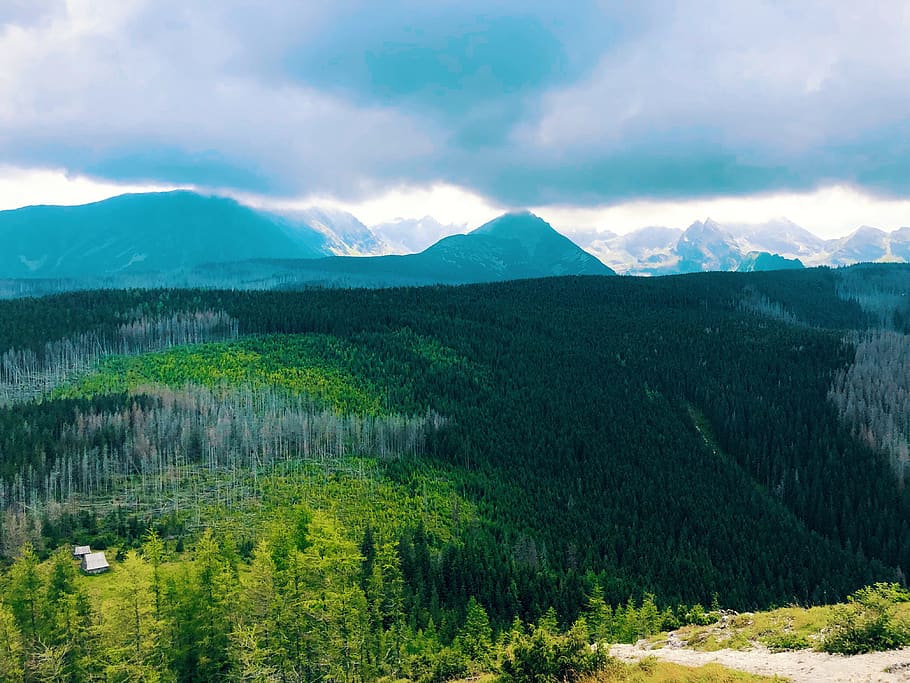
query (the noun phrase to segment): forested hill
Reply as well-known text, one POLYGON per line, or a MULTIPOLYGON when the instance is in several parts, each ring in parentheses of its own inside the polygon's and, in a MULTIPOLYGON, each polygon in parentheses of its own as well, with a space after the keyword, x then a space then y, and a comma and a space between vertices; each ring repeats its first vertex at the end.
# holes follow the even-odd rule
POLYGON ((326 224, 334 222, 326 213, 314 212, 285 217, 253 209, 226 198, 204 196, 185 191, 125 195, 83 206, 40 206, 0 212, 0 298, 39 295, 85 289, 147 287, 250 289, 280 289, 317 286, 378 287, 436 284, 459 284, 564 275, 607 275, 616 273, 530 212, 506 214, 467 234, 446 237, 420 253, 395 256, 362 256, 363 249, 381 249, 376 237, 356 220, 339 233, 326 224), (303 220, 313 219, 314 228, 303 220))
POLYGON ((160 279, 175 273, 182 273, 204 263, 235 261, 252 257, 313 258, 328 254, 324 235, 315 230, 242 205, 230 199, 205 196, 186 191, 130 194, 82 206, 34 206, 0 212, 0 278, 55 279, 59 288, 83 288, 101 280, 130 284, 130 277, 151 274, 160 279))
POLYGON ((274 260, 256 260, 198 268, 191 275, 191 282, 213 286, 229 286, 233 288, 298 288, 310 286, 381 287, 445 284, 464 284, 567 275, 616 275, 612 270, 532 213, 505 214, 467 234, 448 236, 418 254, 363 257, 338 256, 316 259, 274 260))
MULTIPOLYGON (((905 466, 898 441, 876 441, 878 422, 855 410, 857 391, 891 406, 876 366, 895 368, 887 353, 906 359, 906 268, 881 266, 862 269, 703 274, 652 279, 569 277, 456 287, 291 292, 103 291, 0 302, 0 348, 20 350, 3 356, 3 388, 10 405, 0 411, 0 499, 5 507, 4 548, 30 536, 41 547, 68 542, 68 534, 112 544, 137 542, 137 529, 167 518, 165 532, 190 544, 205 515, 168 508, 179 496, 176 466, 230 477, 216 499, 219 519, 245 508, 242 491, 268 501, 261 479, 243 480, 247 454, 235 461, 227 444, 251 436, 218 436, 226 427, 216 418, 228 400, 235 414, 292 415, 308 404, 281 405, 289 391, 345 415, 372 416, 375 441, 359 422, 324 428, 330 440, 313 466, 384 477, 423 504, 370 512, 369 498, 359 501, 352 534, 363 535, 363 520, 397 515, 392 531, 406 596, 404 606, 415 628, 444 623, 453 630, 472 595, 486 607, 495 625, 537 618, 552 605, 562 621, 575 618, 597 585, 614 606, 652 592, 660 605, 712 601, 736 608, 832 600, 874 580, 900 580, 910 569, 910 490, 901 483, 905 466), (97 501, 128 500, 136 500, 106 532, 61 515, 70 494, 97 501), (889 327, 877 357, 870 350, 858 375, 856 348, 879 337, 863 337, 863 329, 889 327), (174 420, 174 464, 154 464, 167 450, 153 441, 167 420, 174 420), (271 393, 267 401, 222 394, 230 386, 271 393), (41 382, 49 386, 41 403, 16 397, 41 382), (189 382, 201 392, 176 399, 160 387, 182 390, 189 382), (199 405, 199 427, 178 428, 199 405), (339 464, 348 440, 364 447, 339 464), (445 482, 442 509, 432 502, 440 482, 445 482), (421 422, 383 424, 393 414, 421 422), (26 522, 39 510, 43 524, 26 522)), ((263 433, 259 469, 304 457, 306 448, 275 430, 263 433)), ((231 532, 248 553, 255 543, 255 525, 234 525, 231 532)))

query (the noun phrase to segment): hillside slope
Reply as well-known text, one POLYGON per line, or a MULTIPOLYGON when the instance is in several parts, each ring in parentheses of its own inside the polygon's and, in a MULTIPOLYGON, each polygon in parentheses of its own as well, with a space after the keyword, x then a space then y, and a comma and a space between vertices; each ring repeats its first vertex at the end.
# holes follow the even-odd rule
POLYGON ((175 192, 126 195, 83 206, 37 206, 0 212, 0 278, 102 278, 136 274, 183 272, 203 263, 233 261, 250 258, 311 258, 326 254, 323 235, 304 226, 293 229, 287 221, 243 206, 230 199, 203 196, 190 192, 175 192))
MULTIPOLYGON (((417 457, 379 459, 388 475, 406 484, 427 465, 441 470, 463 498, 477 507, 478 521, 461 538, 429 554, 422 532, 402 536, 403 570, 419 625, 462 609, 473 594, 498 624, 508 624, 515 613, 533 621, 551 604, 564 618, 574 618, 595 583, 614 605, 650 590, 665 604, 708 602, 716 591, 724 605, 740 608, 792 601, 811 602, 844 595, 865 583, 910 572, 910 495, 898 484, 886 456, 855 437, 828 398, 834 376, 853 362, 853 348, 844 336, 877 318, 838 294, 845 281, 837 270, 719 273, 654 279, 567 277, 457 287, 289 292, 90 292, 0 304, 0 348, 44 348, 45 341, 96 328, 114 335, 132 311, 165 312, 202 306, 226 314, 250 340, 167 351, 101 367, 72 390, 45 403, 0 410, 6 472, 4 501, 15 502, 20 491, 42 491, 69 450, 58 451, 53 436, 103 397, 115 416, 129 393, 162 382, 176 389, 194 381, 209 387, 248 382, 284 391, 315 387, 318 395, 354 397, 340 404, 383 414, 444 417, 443 427, 429 434, 417 457), (38 440, 21 449, 21 439, 38 440)), ((107 453, 125 448, 114 431, 107 453)), ((10 382, 20 376, 11 364, 10 382)))

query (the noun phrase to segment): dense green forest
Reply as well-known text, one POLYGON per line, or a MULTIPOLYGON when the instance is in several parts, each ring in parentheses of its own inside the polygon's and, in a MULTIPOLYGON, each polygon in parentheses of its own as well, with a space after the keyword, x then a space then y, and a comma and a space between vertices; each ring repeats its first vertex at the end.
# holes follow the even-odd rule
POLYGON ((93 660, 100 680, 365 680, 384 675, 439 679, 489 667, 495 640, 502 652, 540 634, 573 628, 574 638, 627 640, 678 622, 699 621, 709 603, 737 609, 834 601, 872 581, 902 581, 910 568, 910 492, 905 485, 909 428, 906 411, 910 270, 899 265, 847 269, 689 275, 653 279, 573 277, 454 287, 266 292, 200 291, 96 291, 0 302, 0 551, 10 567, 0 583, 0 630, 12 634, 7 655, 30 681, 54 670, 71 680, 90 680, 93 660), (68 549, 74 542, 108 550, 116 563, 110 575, 79 579, 68 549), (113 613, 133 614, 129 629, 113 613))

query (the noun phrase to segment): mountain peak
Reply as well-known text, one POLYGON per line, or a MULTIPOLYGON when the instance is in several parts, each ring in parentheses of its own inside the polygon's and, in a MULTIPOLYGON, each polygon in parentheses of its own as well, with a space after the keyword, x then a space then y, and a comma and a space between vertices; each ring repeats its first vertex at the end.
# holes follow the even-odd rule
POLYGON ((882 229, 867 225, 862 225, 854 231, 849 237, 865 237, 863 238, 884 236, 886 234, 882 229))
POLYGON ((67 278, 104 277, 143 273, 179 273, 204 263, 235 261, 251 257, 317 257, 325 254, 323 235, 309 229, 290 234, 284 221, 241 204, 227 197, 179 190, 168 192, 126 194, 80 206, 38 206, 0 212, 0 275, 9 278, 67 278))
POLYGON ((686 232, 700 233, 711 232, 723 232, 724 230, 723 226, 709 217, 702 221, 695 221, 687 228, 686 232))
POLYGON ((502 237, 525 239, 534 233, 547 232, 557 233, 549 223, 527 210, 506 213, 475 229, 471 234, 487 234, 502 237))
POLYGON ((720 223, 709 217, 707 217, 703 224, 705 228, 710 228, 714 230, 721 230, 723 229, 720 223))
POLYGON ((547 222, 528 211, 506 213, 465 235, 456 235, 442 240, 422 253, 440 258, 442 262, 471 270, 481 263, 490 272, 500 271, 500 280, 515 277, 541 277, 551 275, 578 274, 614 274, 612 270, 556 230, 547 222))
POLYGON ((709 218, 704 221, 696 221, 689 226, 683 233, 680 238, 681 243, 700 243, 726 241, 730 236, 726 229, 720 224, 709 218))

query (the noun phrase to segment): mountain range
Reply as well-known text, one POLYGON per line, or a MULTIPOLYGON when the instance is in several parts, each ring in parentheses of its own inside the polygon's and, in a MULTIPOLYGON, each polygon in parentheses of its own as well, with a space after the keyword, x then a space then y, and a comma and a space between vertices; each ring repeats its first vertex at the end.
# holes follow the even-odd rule
POLYGON ((505 214, 465 235, 459 234, 445 237, 424 251, 414 254, 362 257, 335 255, 317 259, 254 259, 238 262, 205 264, 193 272, 197 284, 220 287, 225 281, 244 288, 282 288, 311 285, 323 286, 366 287, 477 283, 565 275, 615 275, 614 271, 556 231, 542 219, 528 212, 505 214))
MULTIPOLYGON (((73 207, 38 206, 0 212, 0 278, 19 283, 1 290, 10 295, 89 287, 194 286, 260 288, 307 286, 382 286, 428 284, 459 284, 575 274, 614 274, 612 270, 533 214, 525 212, 504 215, 467 234, 448 235, 417 254, 381 255, 392 248, 381 236, 348 213, 318 208, 282 215, 256 210, 230 199, 178 192, 125 195, 93 204, 73 207)), ((445 227, 429 218, 411 226, 428 235, 445 227)), ((392 226, 406 231, 406 222, 392 226)))
POLYGON ((40 292, 93 286, 222 286, 264 288, 303 285, 340 286, 386 286, 442 283, 455 284, 574 274, 658 275, 721 270, 776 270, 821 265, 841 266, 864 261, 910 261, 910 226, 888 233, 865 225, 844 238, 823 240, 785 218, 760 225, 722 224, 710 219, 695 222, 686 229, 650 227, 624 234, 594 231, 570 231, 571 240, 530 212, 508 213, 468 233, 464 225, 447 225, 429 216, 368 226, 349 213, 335 209, 315 208, 280 214, 251 208, 228 198, 176 191, 125 195, 83 206, 34 206, 0 212, 0 279, 26 283, 26 291, 40 292))
POLYGON ((842 266, 862 262, 910 262, 910 227, 904 227, 889 233, 866 225, 842 238, 824 240, 787 219, 752 225, 734 224, 724 225, 709 219, 694 222, 685 230, 663 227, 649 227, 625 234, 592 231, 571 233, 576 243, 622 274, 639 275, 658 275, 720 270, 771 270, 818 266, 842 266))

